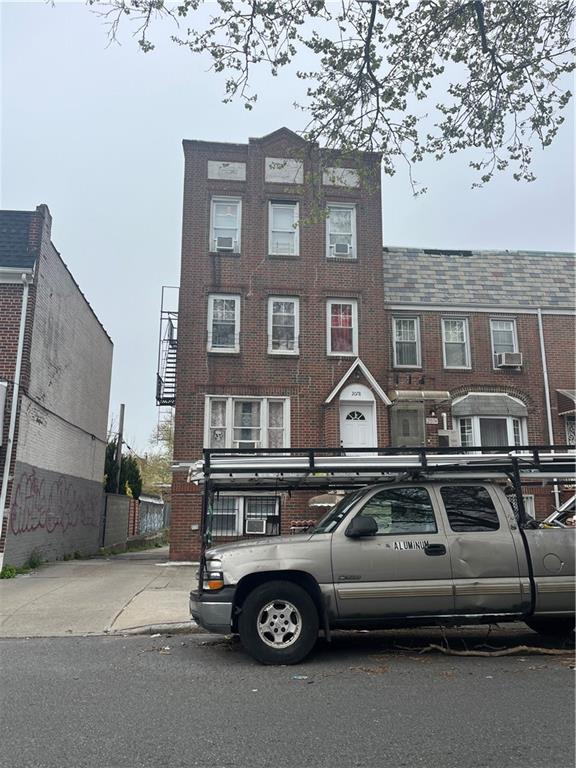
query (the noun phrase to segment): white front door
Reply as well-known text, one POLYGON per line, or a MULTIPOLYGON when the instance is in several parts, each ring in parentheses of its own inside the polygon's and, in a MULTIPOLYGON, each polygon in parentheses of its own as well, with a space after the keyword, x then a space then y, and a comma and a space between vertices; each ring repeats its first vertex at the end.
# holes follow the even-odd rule
POLYGON ((340 402, 340 429, 341 445, 346 448, 362 448, 375 447, 376 443, 374 417, 374 403, 346 403, 340 402))

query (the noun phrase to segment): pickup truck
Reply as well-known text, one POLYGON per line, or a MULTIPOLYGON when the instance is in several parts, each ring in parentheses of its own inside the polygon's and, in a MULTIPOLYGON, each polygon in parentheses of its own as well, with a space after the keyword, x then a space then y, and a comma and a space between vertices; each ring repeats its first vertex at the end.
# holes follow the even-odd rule
POLYGON ((522 527, 502 486, 494 482, 426 480, 371 484, 346 495, 313 529, 301 534, 240 542, 207 550, 197 590, 190 593, 191 616, 208 631, 224 634, 238 633, 245 650, 263 664, 295 664, 305 658, 315 644, 320 630, 328 637, 336 629, 367 629, 433 625, 454 625, 522 621, 535 631, 546 633, 568 633, 574 630, 575 530, 555 528, 522 527))

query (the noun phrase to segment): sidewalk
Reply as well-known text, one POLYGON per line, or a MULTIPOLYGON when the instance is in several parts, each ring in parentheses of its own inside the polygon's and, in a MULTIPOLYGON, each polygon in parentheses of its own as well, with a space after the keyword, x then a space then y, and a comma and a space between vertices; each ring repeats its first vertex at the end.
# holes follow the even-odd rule
POLYGON ((46 564, 30 574, 9 580, 0 580, 0 637, 33 637, 78 636, 132 631, 138 633, 171 630, 198 629, 190 619, 188 601, 189 593, 195 581, 197 566, 188 564, 179 565, 168 562, 168 547, 157 549, 108 557, 46 564))

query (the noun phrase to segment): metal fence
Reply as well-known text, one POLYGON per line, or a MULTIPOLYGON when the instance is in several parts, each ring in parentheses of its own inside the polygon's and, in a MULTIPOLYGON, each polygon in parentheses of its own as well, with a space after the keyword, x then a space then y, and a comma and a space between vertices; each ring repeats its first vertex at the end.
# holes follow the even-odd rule
POLYGON ((169 527, 169 518, 170 506, 165 503, 156 503, 145 501, 140 501, 139 508, 139 524, 138 529, 139 535, 153 533, 169 527))

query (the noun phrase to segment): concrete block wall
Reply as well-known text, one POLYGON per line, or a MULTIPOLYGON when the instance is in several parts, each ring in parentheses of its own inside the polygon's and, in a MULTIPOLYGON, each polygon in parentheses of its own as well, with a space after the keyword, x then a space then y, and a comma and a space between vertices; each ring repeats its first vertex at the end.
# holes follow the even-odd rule
POLYGON ((103 537, 103 547, 109 547, 119 545, 123 545, 127 542, 130 505, 131 498, 127 496, 114 494, 105 494, 105 525, 103 537))
POLYGON ((96 553, 100 546, 104 504, 104 496, 101 482, 66 475, 16 461, 7 539, 6 562, 15 565, 22 565, 35 550, 45 560, 53 560, 78 552, 84 555, 96 553))

